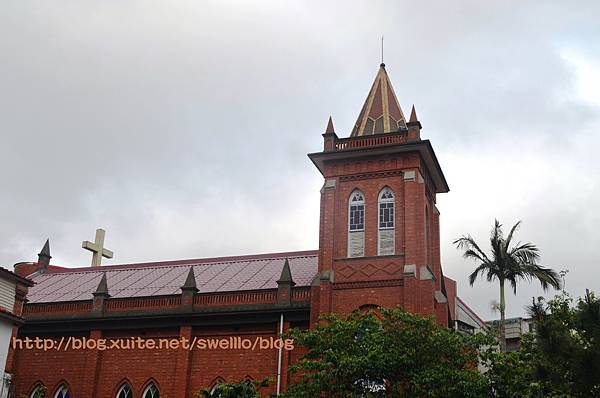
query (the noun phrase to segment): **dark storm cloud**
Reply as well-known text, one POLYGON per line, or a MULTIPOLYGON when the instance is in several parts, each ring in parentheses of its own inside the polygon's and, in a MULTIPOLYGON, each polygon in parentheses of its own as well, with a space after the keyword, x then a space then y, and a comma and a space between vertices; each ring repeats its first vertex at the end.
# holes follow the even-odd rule
MULTIPOLYGON (((464 262, 450 243, 459 235, 468 232, 485 241, 495 216, 508 224, 524 219, 519 238, 539 244, 546 264, 559 269, 568 268, 567 289, 580 296, 585 286, 600 291, 600 281, 593 277, 593 248, 598 246, 599 162, 593 148, 598 148, 599 104, 581 99, 576 64, 564 54, 576 54, 598 66, 599 6, 592 2, 573 8, 563 2, 339 2, 82 2, 4 2, 0 6, 0 166, 3 191, 0 197, 0 263, 7 267, 18 261, 33 259, 48 235, 57 264, 86 265, 90 257, 79 248, 81 240, 92 239, 95 227, 107 228, 107 244, 116 254, 114 262, 123 262, 317 248, 320 177, 304 154, 319 150, 327 117, 332 113, 339 136, 348 135, 379 64, 379 36, 385 34, 385 63, 405 113, 415 102, 427 138, 431 139, 453 190, 437 199, 442 213, 442 250, 445 273, 459 281, 459 294, 485 317, 490 317, 488 303, 496 298, 495 288, 482 281, 470 289, 465 280, 473 265, 464 262)), ((509 313, 516 316, 538 288, 521 285, 517 298, 509 297, 509 313)))

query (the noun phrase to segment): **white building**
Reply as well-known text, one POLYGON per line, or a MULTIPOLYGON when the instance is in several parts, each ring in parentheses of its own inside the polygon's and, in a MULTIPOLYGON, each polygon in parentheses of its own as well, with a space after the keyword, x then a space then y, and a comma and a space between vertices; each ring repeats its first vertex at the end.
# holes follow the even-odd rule
POLYGON ((455 308, 456 313, 456 320, 454 325, 455 329, 465 333, 473 334, 488 328, 487 324, 459 297, 457 295, 455 308))
POLYGON ((23 318, 20 317, 24 295, 27 292, 22 289, 22 286, 31 286, 34 284, 27 279, 21 277, 12 272, 0 267, 0 374, 2 378, 0 381, 0 398, 4 398, 9 397, 11 381, 11 374, 5 371, 10 344, 13 333, 23 322, 23 318))

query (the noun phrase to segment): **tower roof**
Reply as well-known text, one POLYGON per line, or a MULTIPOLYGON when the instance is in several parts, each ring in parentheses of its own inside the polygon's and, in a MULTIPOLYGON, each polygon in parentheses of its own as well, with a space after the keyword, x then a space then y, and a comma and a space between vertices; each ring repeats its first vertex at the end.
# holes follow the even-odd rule
POLYGON ((46 257, 51 258, 50 252, 49 239, 47 239, 42 249, 38 255, 46 257))
POLYGON ((108 295, 107 275, 106 272, 103 272, 101 279, 94 294, 97 295, 108 295))
POLYGON ((198 290, 194 272, 194 270, 193 266, 190 266, 186 279, 183 286, 180 288, 183 290, 192 290, 197 292, 198 290))
POLYGON ((402 129, 406 129, 406 122, 405 118, 394 91, 385 68, 385 64, 382 63, 360 113, 357 121, 352 131, 351 136, 359 136, 394 132, 402 129))
POLYGON ((332 118, 330 115, 328 122, 325 133, 328 134, 335 133, 332 120, 332 118))
POLYGON ((281 274, 278 280, 277 281, 278 284, 283 283, 288 283, 294 285, 295 285, 295 283, 292 278, 289 262, 290 261, 286 258, 283 266, 281 274))

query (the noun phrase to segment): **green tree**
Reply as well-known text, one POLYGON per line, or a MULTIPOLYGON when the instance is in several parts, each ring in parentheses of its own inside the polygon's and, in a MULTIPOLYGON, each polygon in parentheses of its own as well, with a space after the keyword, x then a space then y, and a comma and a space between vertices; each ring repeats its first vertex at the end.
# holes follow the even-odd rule
POLYGON ((264 387, 267 387, 269 383, 269 379, 265 379, 261 381, 244 380, 238 383, 221 383, 213 388, 207 387, 196 392, 195 397, 200 398, 256 398, 260 397, 259 390, 264 387))
POLYGON ((494 396, 501 398, 516 397, 539 398, 554 397, 600 397, 600 300, 591 293, 586 291, 586 295, 578 300, 577 305, 573 306, 573 301, 565 292, 547 302, 542 298, 533 301, 528 310, 529 314, 536 322, 535 332, 527 335, 523 338, 520 350, 510 353, 492 353, 488 359, 489 369, 486 375, 490 381, 494 396))
POLYGON ((489 390, 487 380, 476 368, 480 359, 479 346, 493 343, 493 338, 481 334, 470 336, 437 325, 433 319, 409 313, 398 308, 391 310, 381 309, 381 313, 355 313, 344 319, 334 315, 326 316, 317 327, 309 330, 291 330, 290 335, 298 345, 307 349, 307 353, 294 365, 290 367, 291 373, 300 373, 299 381, 289 387, 285 396, 297 398, 332 397, 486 397, 489 390))
POLYGON ((463 250, 463 258, 474 260, 479 263, 469 277, 469 281, 472 286, 479 276, 485 277, 488 282, 498 281, 500 290, 500 301, 499 308, 501 317, 500 326, 500 344, 502 352, 506 350, 505 331, 505 285, 510 284, 516 295, 517 282, 523 279, 529 281, 538 280, 545 291, 549 286, 560 289, 560 277, 555 271, 537 264, 539 257, 539 250, 534 244, 518 242, 511 246, 514 233, 520 225, 520 220, 512 228, 505 239, 502 229, 502 225, 496 220, 490 236, 491 253, 489 257, 469 234, 454 241, 459 250, 463 250))

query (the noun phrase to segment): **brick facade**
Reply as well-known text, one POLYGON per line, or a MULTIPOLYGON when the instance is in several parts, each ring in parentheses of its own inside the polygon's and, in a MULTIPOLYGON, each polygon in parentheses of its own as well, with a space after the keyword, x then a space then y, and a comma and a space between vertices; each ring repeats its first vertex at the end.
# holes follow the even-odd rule
MULTIPOLYGON (((104 276, 104 284, 87 300, 24 304, 26 323, 19 331, 19 337, 127 339, 131 337, 144 339, 179 338, 278 338, 281 316, 285 330, 294 327, 307 328, 317 323, 321 314, 334 313, 345 315, 364 307, 402 307, 411 312, 435 316, 439 324, 447 326, 453 317, 447 301, 454 303, 456 285, 444 279, 440 259, 439 213, 435 205, 436 194, 449 190, 429 142, 420 138, 420 125, 413 110, 408 127, 395 132, 338 139, 331 120, 324 135, 324 151, 308 155, 325 178, 321 194, 318 261, 311 286, 295 286, 288 268, 277 281, 277 288, 238 292, 198 293, 191 269, 181 294, 155 297, 112 298, 104 276), (394 255, 378 256, 378 196, 385 187, 391 189, 395 196, 394 229, 394 255), (357 189, 364 193, 364 257, 348 258, 348 204, 350 193, 357 189)), ((16 396, 28 395, 39 382, 46 386, 50 397, 61 383, 67 383, 74 397, 115 397, 120 386, 125 382, 131 386, 134 398, 140 398, 145 387, 152 382, 159 388, 161 397, 187 398, 200 388, 224 381, 235 382, 248 378, 258 380, 269 377, 273 380, 267 392, 275 394, 279 361, 279 350, 210 349, 206 350, 69 350, 12 350, 8 368, 13 372, 16 396)), ((281 392, 285 390, 291 379, 286 367, 301 355, 302 349, 281 352, 281 392)), ((21 263, 16 270, 28 275, 39 269, 53 272, 48 259, 37 263, 21 263)), ((381 70, 378 78, 387 79, 381 70)))

